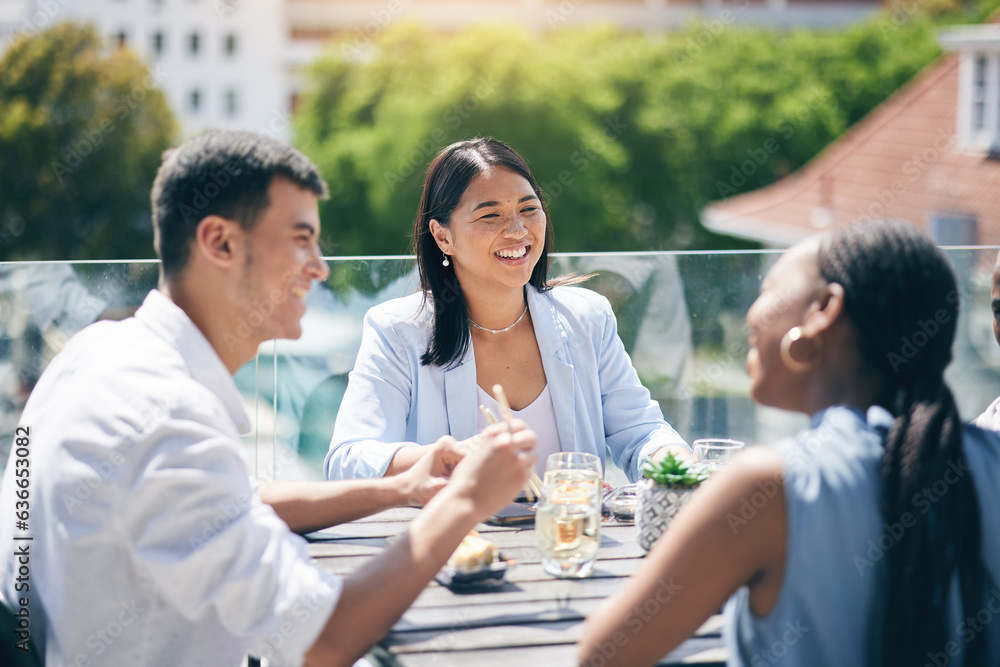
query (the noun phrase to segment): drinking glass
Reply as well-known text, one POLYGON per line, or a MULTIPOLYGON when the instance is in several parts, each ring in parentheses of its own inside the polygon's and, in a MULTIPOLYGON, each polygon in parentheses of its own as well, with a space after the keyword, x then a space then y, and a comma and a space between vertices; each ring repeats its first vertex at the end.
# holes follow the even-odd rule
POLYGON ((537 542, 545 571, 557 577, 579 578, 588 576, 593 569, 600 540, 601 492, 601 461, 596 455, 577 452, 559 452, 548 456, 541 497, 536 510, 536 526, 537 542))
POLYGON ((705 439, 698 439, 693 442, 695 460, 712 471, 716 471, 722 468, 746 447, 743 441, 731 439, 709 438, 705 439))
POLYGON ((546 478, 552 473, 558 475, 565 471, 588 471, 593 473, 596 477, 597 486, 599 491, 601 485, 602 471, 600 459, 597 455, 583 452, 556 452, 548 456, 546 460, 546 478))

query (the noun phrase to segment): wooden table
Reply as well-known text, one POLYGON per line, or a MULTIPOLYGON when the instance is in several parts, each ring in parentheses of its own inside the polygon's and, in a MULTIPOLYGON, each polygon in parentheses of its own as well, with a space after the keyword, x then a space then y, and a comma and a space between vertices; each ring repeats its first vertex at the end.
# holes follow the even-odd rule
MULTIPOLYGON (((542 666, 575 664, 575 643, 582 633, 582 621, 601 600, 616 592, 638 567, 644 554, 635 539, 635 526, 605 520, 601 530, 601 544, 594 573, 587 579, 572 580, 556 579, 542 570, 533 527, 493 527, 481 524, 476 529, 496 543, 505 558, 518 560, 518 564, 507 572, 503 587, 491 592, 457 593, 432 581, 382 643, 402 666, 471 667, 502 665, 542 666)), ((317 566, 340 575, 347 575, 385 548, 387 538, 405 531, 418 510, 405 508, 392 510, 310 535, 310 552, 317 566)), ((661 665, 695 664, 724 666, 726 655, 720 634, 721 616, 713 616, 694 635, 662 660, 661 665)))

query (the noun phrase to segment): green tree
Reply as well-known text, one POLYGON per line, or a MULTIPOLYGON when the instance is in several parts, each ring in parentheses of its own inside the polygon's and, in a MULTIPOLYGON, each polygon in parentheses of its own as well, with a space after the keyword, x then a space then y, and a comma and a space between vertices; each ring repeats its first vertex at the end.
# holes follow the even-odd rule
POLYGON ((509 143, 528 160, 545 193, 553 218, 559 251, 595 251, 743 247, 745 243, 708 233, 698 222, 706 203, 771 183, 805 162, 940 54, 931 24, 919 17, 886 13, 843 31, 779 31, 737 27, 731 11, 680 32, 652 36, 606 27, 562 29, 541 35, 512 26, 475 27, 443 35, 415 25, 394 25, 363 51, 347 43, 334 45, 311 71, 312 86, 297 117, 296 143, 316 160, 333 187, 331 200, 322 206, 328 254, 395 254, 409 251, 408 236, 425 168, 436 151, 454 141, 489 134, 509 143))
POLYGON ((661 47, 659 76, 650 79, 645 131, 676 148, 662 154, 667 173, 677 175, 675 215, 688 215, 713 201, 767 185, 799 168, 940 54, 931 24, 921 20, 892 21, 887 14, 840 31, 773 31, 729 28, 713 34, 709 27, 691 28, 679 49, 668 44, 661 47))
POLYGON ((177 133, 174 118, 161 91, 157 87, 158 75, 129 50, 104 48, 93 27, 64 23, 13 45, 0 62, 0 260, 43 259, 104 259, 153 257, 149 190, 163 151, 170 146, 177 133))
MULTIPOLYGON (((542 44, 528 31, 476 27, 446 37, 412 25, 386 31, 368 58, 354 60, 336 45, 313 69, 314 86, 297 117, 297 145, 317 161, 330 183, 333 194, 322 210, 330 254, 395 254, 409 251, 409 233, 424 171, 436 151, 454 141, 488 134, 510 143, 526 157, 547 193, 561 249, 586 249, 587 244, 599 244, 606 250, 630 248, 633 241, 626 194, 608 178, 629 170, 629 156, 617 141, 624 128, 615 121, 621 98, 602 69, 592 69, 576 61, 575 53, 542 44)), ((575 52, 586 51, 586 43, 573 44, 575 52)), ((613 36, 603 29, 597 32, 611 41, 613 36)))

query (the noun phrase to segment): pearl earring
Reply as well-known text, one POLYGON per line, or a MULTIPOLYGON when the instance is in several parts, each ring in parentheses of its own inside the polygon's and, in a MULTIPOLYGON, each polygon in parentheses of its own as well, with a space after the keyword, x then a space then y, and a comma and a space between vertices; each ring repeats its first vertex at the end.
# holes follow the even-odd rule
POLYGON ((445 255, 443 260, 442 262, 442 266, 447 267, 451 264, 447 255, 445 255))

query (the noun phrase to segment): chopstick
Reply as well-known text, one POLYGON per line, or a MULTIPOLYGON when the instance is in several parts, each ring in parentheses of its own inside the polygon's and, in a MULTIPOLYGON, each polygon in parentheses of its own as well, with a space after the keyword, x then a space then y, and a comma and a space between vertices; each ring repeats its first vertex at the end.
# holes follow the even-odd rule
MULTIPOLYGON (((533 468, 530 471, 529 478, 524 489, 526 498, 532 503, 535 496, 541 497, 541 482, 533 468)), ((486 418, 489 424, 497 424, 498 420, 491 410, 484 405, 480 405, 479 408, 486 418)))
POLYGON ((484 405, 480 405, 479 409, 486 418, 489 424, 494 424, 499 423, 492 411, 484 405))
MULTIPOLYGON (((495 384, 493 387, 494 396, 500 407, 501 413, 505 421, 509 422, 513 417, 511 410, 510 405, 503 388, 500 384, 495 384)), ((534 495, 541 496, 542 481, 532 467, 529 472, 528 488, 525 489, 528 500, 533 501, 534 499, 529 491, 533 491, 534 495)), ((487 408, 486 412, 490 412, 487 408)))
POLYGON ((500 408, 501 414, 505 421, 510 421, 513 417, 509 402, 503 388, 500 384, 496 384, 492 387, 494 396, 498 403, 500 408))

